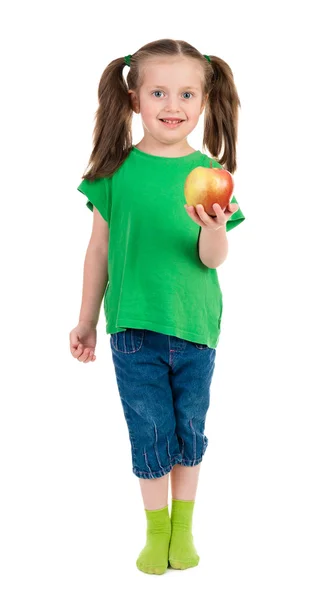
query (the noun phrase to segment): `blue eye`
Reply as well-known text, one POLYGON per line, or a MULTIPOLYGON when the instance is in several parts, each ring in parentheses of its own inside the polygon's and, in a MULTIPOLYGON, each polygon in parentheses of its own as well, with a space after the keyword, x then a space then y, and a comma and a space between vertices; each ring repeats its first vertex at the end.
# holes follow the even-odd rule
MULTIPOLYGON (((154 91, 151 93, 154 95, 158 93, 158 94, 163 93, 162 91, 158 90, 154 91)), ((184 94, 191 94, 191 96, 194 95, 189 92, 184 92, 184 94)), ((157 98, 158 98, 158 96, 154 96, 157 98)), ((190 98, 185 98, 188 99, 190 98)))

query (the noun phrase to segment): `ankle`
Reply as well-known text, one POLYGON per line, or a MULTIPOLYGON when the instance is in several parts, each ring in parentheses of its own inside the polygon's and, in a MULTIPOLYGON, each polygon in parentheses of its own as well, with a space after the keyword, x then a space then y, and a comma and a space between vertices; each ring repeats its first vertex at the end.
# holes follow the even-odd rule
POLYGON ((172 499, 172 504, 171 521, 172 531, 191 532, 192 528, 193 513, 195 501, 187 501, 172 499))
POLYGON ((147 533, 153 533, 157 534, 162 533, 170 534, 171 530, 171 523, 169 514, 168 505, 162 509, 152 510, 145 509, 145 511, 147 522, 147 533))

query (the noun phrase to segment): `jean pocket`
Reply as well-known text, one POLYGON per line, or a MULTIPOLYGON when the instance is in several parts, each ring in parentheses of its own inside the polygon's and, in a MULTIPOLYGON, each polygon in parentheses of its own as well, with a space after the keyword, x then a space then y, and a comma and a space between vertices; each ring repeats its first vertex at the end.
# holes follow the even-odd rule
POLYGON ((195 345, 198 349, 202 350, 207 349, 209 349, 209 346, 205 344, 195 343, 195 345))
POLYGON ((128 354, 138 352, 141 348, 143 344, 144 334, 144 329, 127 328, 125 331, 110 334, 110 339, 111 347, 116 351, 124 354, 128 354))

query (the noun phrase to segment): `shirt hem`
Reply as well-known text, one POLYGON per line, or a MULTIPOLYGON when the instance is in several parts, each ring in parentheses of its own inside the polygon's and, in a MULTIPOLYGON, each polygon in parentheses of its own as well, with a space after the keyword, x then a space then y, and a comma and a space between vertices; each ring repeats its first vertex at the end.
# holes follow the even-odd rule
POLYGON ((123 331, 127 328, 131 328, 146 329, 160 333, 177 337, 194 343, 205 344, 209 347, 215 349, 217 346, 220 330, 218 332, 218 336, 215 344, 208 340, 208 337, 197 333, 187 331, 174 326, 159 325, 150 321, 129 319, 124 317, 123 319, 118 321, 115 327, 107 323, 106 328, 106 333, 109 334, 115 333, 115 328, 123 331))

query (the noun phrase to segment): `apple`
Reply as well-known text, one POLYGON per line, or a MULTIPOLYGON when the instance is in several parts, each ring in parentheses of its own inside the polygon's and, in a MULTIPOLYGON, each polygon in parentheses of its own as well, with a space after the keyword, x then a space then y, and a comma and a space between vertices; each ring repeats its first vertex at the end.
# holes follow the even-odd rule
POLYGON ((202 203, 207 214, 211 216, 217 216, 212 207, 214 203, 218 203, 222 210, 226 208, 232 198, 234 186, 234 181, 230 172, 222 168, 213 168, 210 160, 210 167, 196 167, 189 173, 185 181, 184 188, 184 194, 186 199, 186 203, 191 206, 195 206, 202 203))

